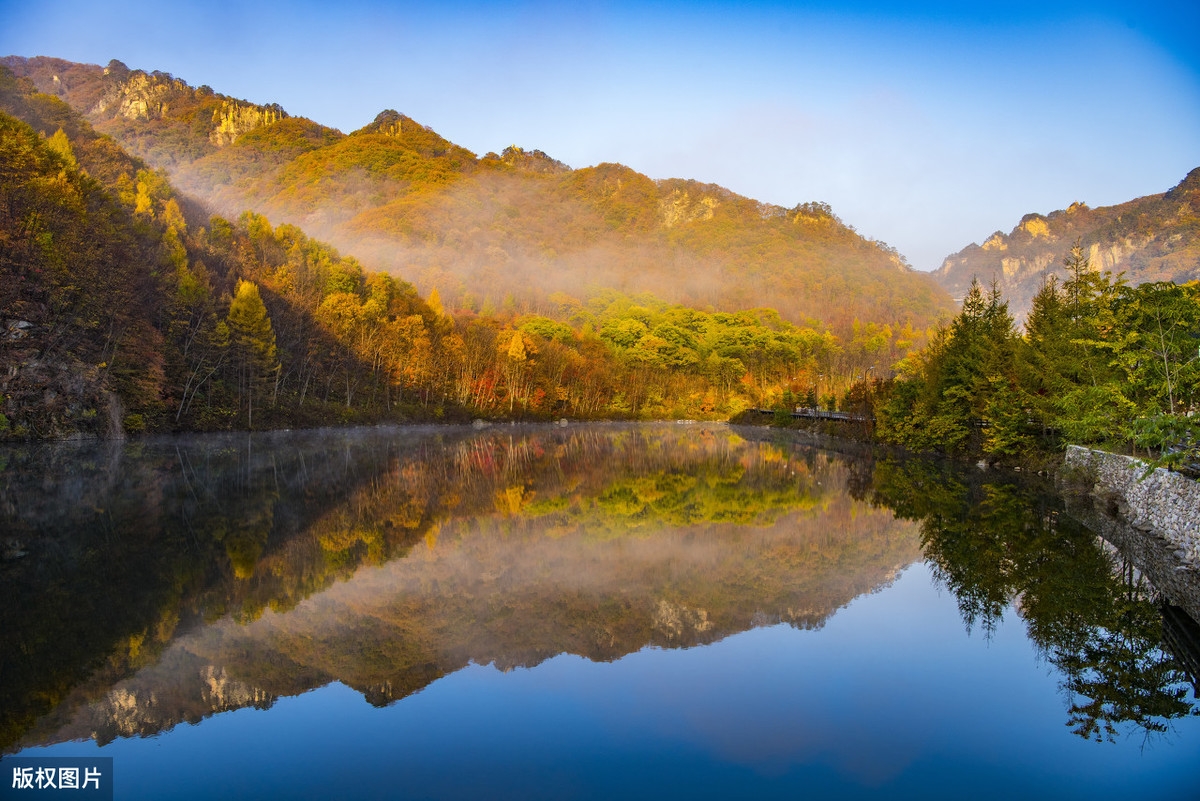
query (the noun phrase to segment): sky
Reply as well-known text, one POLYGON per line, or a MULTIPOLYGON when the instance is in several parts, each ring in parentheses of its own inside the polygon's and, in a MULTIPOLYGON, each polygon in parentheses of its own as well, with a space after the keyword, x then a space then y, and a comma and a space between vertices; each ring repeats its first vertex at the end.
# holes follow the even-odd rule
POLYGON ((655 178, 691 178, 785 207, 820 200, 860 233, 896 247, 917 269, 935 269, 944 257, 999 230, 1008 232, 1029 212, 1048 213, 1076 201, 1105 206, 1169 189, 1200 164, 1200 3, 1118 2, 769 2, 386 2, 379 0, 292 2, 0 0, 0 55, 44 55, 102 65, 115 58, 136 69, 157 70, 244 100, 271 104, 347 132, 368 124, 383 108, 397 109, 479 155, 514 144, 543 151, 575 168, 617 161, 655 178))

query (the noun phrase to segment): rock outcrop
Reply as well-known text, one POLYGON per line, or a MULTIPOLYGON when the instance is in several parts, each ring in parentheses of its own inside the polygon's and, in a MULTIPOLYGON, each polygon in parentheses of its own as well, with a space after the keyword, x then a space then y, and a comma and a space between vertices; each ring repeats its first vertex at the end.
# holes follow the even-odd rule
POLYGON ((1073 203, 1066 209, 1046 214, 1027 214, 1009 234, 997 231, 981 245, 973 244, 947 257, 933 276, 956 300, 964 297, 973 278, 986 286, 995 280, 1018 320, 1023 319, 1043 281, 1055 274, 1061 281, 1065 274, 1061 263, 1077 240, 1082 244, 1092 270, 1123 274, 1131 285, 1156 281, 1184 282, 1200 278, 1200 167, 1170 191, 1137 199, 1116 206, 1092 208, 1083 203, 1073 203))

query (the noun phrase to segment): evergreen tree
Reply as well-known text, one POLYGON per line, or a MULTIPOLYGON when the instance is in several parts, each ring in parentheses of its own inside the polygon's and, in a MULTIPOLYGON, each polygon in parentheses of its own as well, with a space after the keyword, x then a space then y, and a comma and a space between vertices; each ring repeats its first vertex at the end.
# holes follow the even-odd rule
POLYGON ((1034 416, 1045 433, 1060 426, 1057 402, 1074 384, 1072 377, 1077 368, 1074 358, 1075 352, 1069 333, 1069 310, 1055 276, 1050 276, 1033 299, 1031 311, 1025 322, 1025 336, 1019 345, 1018 356, 1019 381, 1034 416))
POLYGON ((1063 262, 1069 274, 1063 288, 1066 315, 1065 334, 1069 347, 1058 365, 1066 384, 1060 390, 1055 404, 1058 414, 1058 423, 1067 438, 1075 442, 1094 442, 1125 434, 1131 410, 1118 374, 1113 368, 1112 337, 1114 332, 1113 301, 1122 281, 1113 281, 1109 273, 1094 270, 1078 239, 1063 262))

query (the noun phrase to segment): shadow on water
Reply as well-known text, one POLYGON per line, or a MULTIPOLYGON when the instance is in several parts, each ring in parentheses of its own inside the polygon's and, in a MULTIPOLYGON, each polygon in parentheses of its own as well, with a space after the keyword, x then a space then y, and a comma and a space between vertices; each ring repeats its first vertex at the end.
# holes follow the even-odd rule
POLYGON ((339 680, 379 706, 392 703, 473 662, 511 669, 569 652, 602 662, 651 646, 678 648, 707 643, 764 624, 817 629, 854 598, 889 585, 906 566, 924 557, 955 598, 968 629, 991 633, 1009 609, 1021 616, 1042 657, 1058 671, 1073 731, 1090 739, 1111 739, 1126 726, 1154 733, 1191 711, 1183 664, 1166 648, 1158 598, 1143 576, 1064 511, 1048 488, 928 461, 822 450, 789 438, 717 426, 599 425, 568 427, 427 428, 278 433, 13 449, 0 452, 0 521, 6 556, 0 567, 0 745, 6 752, 36 743, 149 735, 229 709, 257 706, 339 680))

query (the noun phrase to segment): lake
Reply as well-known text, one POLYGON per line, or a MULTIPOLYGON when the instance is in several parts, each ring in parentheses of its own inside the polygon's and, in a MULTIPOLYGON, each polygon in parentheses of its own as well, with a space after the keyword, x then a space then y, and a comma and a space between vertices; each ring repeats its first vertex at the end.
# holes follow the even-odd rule
POLYGON ((854 448, 822 449, 793 434, 707 423, 385 428, 205 436, 0 449, 0 589, 0 787, 8 788, 14 757, 112 757, 115 798, 548 798, 1190 798, 1200 797, 1200 733, 1190 623, 1127 554, 1078 523, 1048 480, 854 448))

